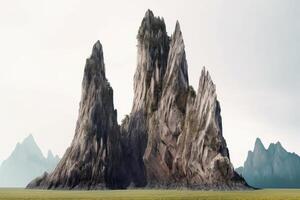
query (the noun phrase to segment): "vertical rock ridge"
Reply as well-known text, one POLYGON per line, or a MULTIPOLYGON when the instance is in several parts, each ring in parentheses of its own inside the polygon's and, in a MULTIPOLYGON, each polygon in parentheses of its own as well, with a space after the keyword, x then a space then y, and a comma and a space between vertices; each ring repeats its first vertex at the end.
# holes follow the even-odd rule
POLYGON ((163 89, 163 79, 167 66, 170 39, 166 31, 166 27, 163 19, 159 17, 155 17, 152 12, 153 11, 148 10, 145 15, 140 26, 137 37, 138 41, 138 45, 137 68, 134 77, 134 97, 133 104, 130 116, 126 126, 127 128, 122 128, 122 135, 129 135, 123 140, 123 145, 126 149, 124 153, 127 160, 126 162, 130 178, 130 182, 132 186, 141 187, 147 185, 147 175, 144 163, 144 153, 147 145, 149 120, 150 116, 158 109, 163 89))
POLYGON ((147 107, 150 100, 152 104, 150 106, 151 109, 156 109, 158 105, 157 104, 161 95, 162 85, 162 80, 164 76, 166 68, 169 49, 169 38, 166 31, 166 27, 163 19, 158 17, 154 17, 152 11, 148 10, 145 15, 143 19, 140 27, 138 33, 138 50, 137 69, 134 76, 134 94, 133 111, 136 111, 142 108, 147 107))
MULTIPOLYGON (((185 111, 187 94, 189 86, 188 73, 188 67, 186 59, 185 51, 185 47, 182 35, 180 28, 179 22, 177 20, 174 32, 171 38, 169 55, 168 58, 168 62, 166 72, 164 79, 164 88, 163 90, 165 98, 167 102, 164 102, 167 104, 173 101, 176 101, 176 105, 180 110, 183 114, 185 111)), ((166 105, 169 106, 171 105, 166 105)))
POLYGON ((134 75, 134 95, 132 108, 130 113, 122 122, 121 127, 117 123, 117 112, 114 108, 113 101, 113 91, 105 76, 105 68, 103 60, 103 52, 101 43, 97 41, 93 48, 92 55, 87 59, 82 86, 82 94, 77 125, 73 142, 54 172, 50 174, 46 174, 30 183, 28 187, 51 188, 85 188, 89 189, 98 188, 156 187, 172 188, 182 187, 204 189, 233 189, 247 188, 245 181, 234 172, 225 140, 222 133, 222 121, 220 104, 217 99, 215 86, 207 70, 203 68, 200 78, 197 92, 189 85, 188 66, 186 59, 185 47, 179 21, 176 22, 175 29, 171 37, 168 36, 163 18, 155 17, 152 11, 148 10, 145 15, 138 31, 137 39, 138 43, 136 71, 134 75))
POLYGON ((189 159, 182 165, 188 168, 183 171, 187 172, 190 171, 191 177, 188 178, 190 184, 197 184, 205 182, 206 184, 210 184, 216 186, 226 186, 235 175, 233 167, 229 159, 229 155, 225 140, 222 135, 222 124, 220 112, 221 112, 219 103, 217 99, 215 87, 208 72, 203 67, 199 82, 198 91, 193 102, 188 107, 185 130, 186 137, 185 138, 185 146, 183 149, 183 161, 185 157, 189 159), (200 173, 194 173, 193 170, 197 170, 198 167, 200 173))
POLYGON ((87 59, 84 71, 84 75, 82 83, 82 92, 78 119, 74 137, 71 145, 66 152, 56 168, 51 174, 40 177, 30 183, 27 187, 50 188, 84 188, 88 189, 95 188, 123 188, 123 179, 122 170, 117 170, 118 166, 122 166, 120 154, 121 150, 119 134, 119 127, 117 123, 117 112, 114 108, 113 101, 113 91, 105 75, 105 67, 103 59, 103 53, 101 44, 98 40, 93 47, 91 56, 87 59))
MULTIPOLYGON (((153 188, 159 186, 166 187, 221 188, 247 188, 245 181, 235 173, 229 157, 229 152, 224 138, 222 134, 222 121, 220 104, 217 99, 215 86, 207 70, 203 68, 200 78, 197 93, 189 86, 188 73, 188 67, 186 59, 184 43, 180 26, 177 20, 175 29, 169 41, 169 48, 165 48, 164 54, 167 58, 160 67, 153 65, 155 58, 153 52, 158 52, 156 44, 166 44, 162 42, 157 43, 157 36, 160 31, 159 27, 165 27, 164 22, 154 26, 154 21, 158 22, 160 18, 155 18, 152 12, 148 11, 139 30, 138 44, 138 61, 137 70, 134 79, 134 91, 135 95, 133 108, 129 117, 121 128, 130 136, 125 141, 131 151, 139 154, 129 161, 130 165, 134 159, 139 161, 142 170, 132 165, 128 168, 135 172, 142 171, 143 184, 153 188), (159 79, 155 79, 154 70, 163 69, 159 79), (151 90, 162 83, 162 89, 160 93, 156 93, 151 90), (140 95, 143 90, 144 95, 140 95)), ((168 38, 164 30, 163 38, 168 38)))

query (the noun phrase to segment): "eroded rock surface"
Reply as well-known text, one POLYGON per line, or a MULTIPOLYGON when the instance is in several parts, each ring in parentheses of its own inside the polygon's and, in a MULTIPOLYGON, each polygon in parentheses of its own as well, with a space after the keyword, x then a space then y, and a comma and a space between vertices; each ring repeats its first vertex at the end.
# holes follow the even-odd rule
POLYGON ((197 92, 189 85, 188 72, 184 43, 179 23, 177 22, 173 33, 170 38, 166 31, 166 27, 163 19, 155 16, 148 9, 138 32, 138 52, 137 67, 134 77, 134 98, 131 113, 123 120, 120 128, 116 121, 117 116, 113 106, 113 92, 106 79, 101 45, 98 41, 94 47, 92 55, 87 61, 84 76, 81 103, 75 136, 71 146, 66 153, 54 172, 50 175, 46 174, 30 183, 28 187, 57 188, 105 188, 150 187, 171 188, 178 187, 208 189, 236 189, 247 188, 247 184, 234 170, 229 158, 229 154, 225 140, 222 134, 222 124, 220 104, 217 100, 216 89, 208 72, 203 68, 200 78, 197 92))
POLYGON ((125 146, 126 156, 129 160, 127 167, 130 171, 131 185, 136 186, 161 187, 224 188, 234 188, 245 187, 245 181, 235 173, 229 158, 229 154, 225 140, 222 135, 222 124, 220 104, 217 100, 216 90, 208 72, 204 69, 202 71, 197 92, 189 85, 187 64, 184 43, 179 23, 176 23, 175 30, 171 37, 167 36, 164 20, 154 16, 151 11, 147 11, 139 30, 138 39, 138 63, 134 78, 134 100, 131 114, 122 126, 122 135, 126 135, 125 146))
POLYGON ((74 137, 71 146, 69 147, 53 173, 49 174, 45 174, 41 177, 31 182, 28 186, 30 188, 34 187, 45 188, 84 188, 88 189, 95 188, 123 188, 124 183, 122 161, 120 155, 121 150, 120 139, 120 130, 117 121, 117 112, 114 108, 113 101, 113 91, 105 75, 105 68, 103 58, 102 46, 99 41, 93 47, 92 55, 86 61, 82 86, 82 93, 77 124, 74 137))

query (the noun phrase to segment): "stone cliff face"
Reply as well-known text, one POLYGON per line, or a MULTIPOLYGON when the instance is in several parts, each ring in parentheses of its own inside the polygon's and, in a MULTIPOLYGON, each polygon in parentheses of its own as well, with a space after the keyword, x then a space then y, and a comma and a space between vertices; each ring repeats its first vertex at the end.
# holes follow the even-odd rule
POLYGON ((220 104, 217 100, 216 90, 208 72, 204 68, 201 74, 197 92, 189 85, 187 64, 184 43, 179 23, 176 23, 175 30, 170 38, 167 34, 164 19, 155 16, 148 9, 138 32, 138 52, 137 67, 134 77, 134 100, 130 115, 126 116, 119 128, 116 119, 116 112, 113 107, 112 90, 106 79, 100 42, 95 44, 92 56, 87 61, 83 83, 82 97, 77 127, 73 143, 54 172, 32 182, 29 187, 40 186, 50 188, 62 187, 75 188, 85 188, 102 187, 114 188, 137 187, 182 187, 206 189, 211 188, 219 189, 246 188, 246 183, 234 170, 229 158, 229 154, 225 140, 222 135, 222 124, 220 104))
POLYGON ((138 36, 138 64, 134 79, 134 100, 131 114, 122 126, 122 135, 127 138, 125 142, 126 156, 132 162, 127 162, 130 173, 130 181, 133 186, 166 187, 194 187, 198 188, 213 187, 227 188, 239 185, 243 187, 244 181, 235 173, 229 158, 227 146, 222 134, 222 122, 220 112, 220 106, 216 94, 215 87, 207 71, 203 69, 200 79, 197 94, 189 84, 187 64, 183 39, 179 24, 177 21, 174 33, 168 38, 163 19, 155 17, 152 12, 148 11, 143 19, 138 36))
POLYGON ((67 150, 65 154, 52 174, 44 174, 43 177, 38 178, 29 184, 28 187, 53 188, 102 188, 106 187, 113 188, 123 188, 122 167, 121 159, 119 154, 121 150, 119 127, 117 121, 117 112, 114 108, 113 101, 113 91, 105 76, 105 68, 103 58, 102 46, 99 41, 93 47, 92 55, 87 59, 84 74, 82 85, 82 93, 77 124, 74 138, 71 145, 67 150))

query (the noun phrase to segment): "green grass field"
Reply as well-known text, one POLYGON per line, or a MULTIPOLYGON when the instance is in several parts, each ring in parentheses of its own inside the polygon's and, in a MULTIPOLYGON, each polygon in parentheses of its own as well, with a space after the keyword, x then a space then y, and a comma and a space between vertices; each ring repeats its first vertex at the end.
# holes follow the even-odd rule
POLYGON ((300 190, 267 190, 245 191, 231 191, 227 192, 211 191, 201 191, 179 190, 118 190, 96 191, 59 191, 37 190, 11 189, 0 189, 0 200, 27 199, 27 200, 42 199, 58 199, 63 200, 67 199, 71 200, 89 200, 87 199, 111 200, 172 200, 233 200, 300 200, 300 190))

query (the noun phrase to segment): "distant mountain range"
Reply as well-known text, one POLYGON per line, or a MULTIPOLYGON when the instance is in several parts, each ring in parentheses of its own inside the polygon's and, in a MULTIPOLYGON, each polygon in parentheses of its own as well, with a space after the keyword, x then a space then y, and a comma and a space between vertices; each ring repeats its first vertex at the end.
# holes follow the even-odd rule
POLYGON ((240 167, 235 170, 244 177, 248 184, 254 187, 261 188, 300 188, 300 158, 297 154, 288 152, 283 148, 279 141, 276 144, 272 143, 269 146, 267 150, 259 138, 257 138, 255 144, 254 150, 248 152, 248 155, 243 167, 240 167))
POLYGON ((29 135, 22 143, 18 143, 12 153, 7 159, 3 161, 0 167, 0 187, 25 187, 31 180, 45 171, 50 172, 55 168, 60 159, 58 156, 54 156, 49 149, 47 157, 44 157, 40 149, 36 143, 32 135, 29 135))

